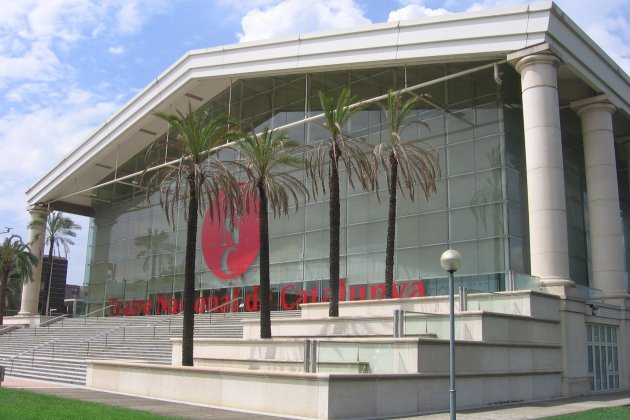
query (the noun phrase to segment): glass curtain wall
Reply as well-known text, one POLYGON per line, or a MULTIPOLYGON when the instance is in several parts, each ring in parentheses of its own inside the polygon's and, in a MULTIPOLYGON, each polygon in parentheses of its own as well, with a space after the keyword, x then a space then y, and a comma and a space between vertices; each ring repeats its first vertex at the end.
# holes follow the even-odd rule
MULTIPOLYGON (((448 248, 458 249, 464 257, 464 265, 458 273, 458 282, 472 290, 489 291, 503 290, 508 270, 528 273, 526 192, 522 138, 522 117, 509 79, 502 89, 494 83, 492 68, 439 83, 414 91, 420 99, 405 135, 408 140, 422 139, 439 153, 441 170, 436 192, 426 201, 420 192, 414 202, 399 195, 395 265, 395 280, 419 287, 417 282, 422 280, 422 293, 436 295, 448 293, 445 275, 439 264, 440 254, 448 248)), ((145 191, 137 186, 118 183, 99 189, 94 201, 95 215, 91 227, 91 246, 88 273, 90 311, 98 309, 115 298, 122 301, 142 300, 166 293, 176 296, 183 290, 185 223, 183 207, 179 209, 174 229, 168 223, 155 193, 147 201, 145 191)), ((230 87, 202 107, 214 117, 227 112, 251 129, 275 128, 321 113, 318 91, 335 96, 347 85, 358 100, 385 94, 389 90, 426 82, 476 66, 481 63, 467 63, 314 73, 235 80, 230 87)), ((285 217, 270 220, 271 275, 275 309, 280 308, 282 288, 290 283, 292 291, 306 290, 313 299, 322 299, 328 278, 328 197, 320 193, 285 217)), ((383 284, 387 210, 387 188, 382 175, 379 193, 350 188, 346 175, 341 173, 341 276, 345 278, 345 298, 382 297, 375 285, 383 284)), ((196 267, 197 287, 202 296, 210 298, 229 293, 245 294, 259 282, 257 260, 242 276, 229 280, 220 279, 209 270, 199 248, 196 267)), ((379 104, 371 104, 356 114, 346 128, 350 134, 374 144, 387 140, 387 125, 379 104)), ((286 131, 296 141, 311 143, 325 136, 326 132, 316 123, 297 124, 286 131)), ((118 176, 142 170, 146 160, 144 151, 119 167, 118 176)), ((155 152, 154 158, 168 160, 177 157, 166 147, 155 152)), ((297 174, 310 186, 303 172, 297 174)))

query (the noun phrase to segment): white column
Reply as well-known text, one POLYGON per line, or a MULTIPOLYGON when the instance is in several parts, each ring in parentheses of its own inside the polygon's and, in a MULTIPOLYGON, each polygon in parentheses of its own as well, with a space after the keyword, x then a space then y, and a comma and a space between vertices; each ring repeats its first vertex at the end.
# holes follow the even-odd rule
POLYGON ((43 245, 47 212, 46 208, 36 207, 32 207, 28 210, 31 216, 31 222, 36 221, 42 221, 42 226, 30 227, 28 233, 28 243, 32 253, 36 255, 39 261, 32 271, 32 279, 30 279, 23 284, 21 300, 21 308, 18 315, 23 316, 33 316, 38 315, 38 308, 41 279, 43 245))
POLYGON ((612 115, 615 109, 604 95, 572 103, 570 107, 576 111, 581 120, 584 148, 589 216, 591 261, 593 276, 591 286, 602 291, 606 298, 629 298, 627 276, 625 264, 625 248, 619 199, 615 150, 615 143, 612 124, 612 115))
POLYGON ((568 241, 561 134, 556 70, 559 61, 555 56, 548 54, 533 54, 520 59, 516 64, 516 69, 521 75, 528 194, 531 271, 532 275, 540 278, 544 287, 563 286, 573 286, 569 273, 568 241))

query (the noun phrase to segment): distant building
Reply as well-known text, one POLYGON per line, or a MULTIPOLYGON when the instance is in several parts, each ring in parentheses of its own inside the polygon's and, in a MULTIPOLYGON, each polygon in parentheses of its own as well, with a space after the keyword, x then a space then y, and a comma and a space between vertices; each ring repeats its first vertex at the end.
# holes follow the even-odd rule
POLYGON ((84 314, 86 305, 85 300, 87 288, 85 286, 75 285, 66 285, 65 290, 65 300, 64 298, 65 313, 69 314, 78 315, 84 314))
MULTIPOLYGON (((64 302, 66 290, 66 283, 68 263, 67 258, 53 257, 52 274, 52 286, 50 291, 49 310, 49 314, 61 314, 66 312, 66 308, 64 302)), ((42 315, 49 315, 45 313, 48 294, 47 288, 50 276, 50 265, 48 256, 44 255, 42 259, 42 265, 41 284, 39 298, 39 313, 42 315)))

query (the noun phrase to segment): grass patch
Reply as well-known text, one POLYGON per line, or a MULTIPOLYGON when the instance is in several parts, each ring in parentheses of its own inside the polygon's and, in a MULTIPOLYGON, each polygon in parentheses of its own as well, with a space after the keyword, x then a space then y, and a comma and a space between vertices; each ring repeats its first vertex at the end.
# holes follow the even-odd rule
MULTIPOLYGON (((0 388, 0 419, 18 419, 22 420, 61 419, 119 420, 127 419, 132 420, 169 419, 176 420, 176 417, 164 417, 151 413, 89 402, 56 397, 15 389, 0 388)), ((117 398, 112 393, 112 399, 117 398)))
POLYGON ((615 420, 625 420, 630 418, 630 407, 622 406, 624 407, 616 407, 602 408, 576 413, 559 416, 550 417, 544 418, 547 420, 615 420))

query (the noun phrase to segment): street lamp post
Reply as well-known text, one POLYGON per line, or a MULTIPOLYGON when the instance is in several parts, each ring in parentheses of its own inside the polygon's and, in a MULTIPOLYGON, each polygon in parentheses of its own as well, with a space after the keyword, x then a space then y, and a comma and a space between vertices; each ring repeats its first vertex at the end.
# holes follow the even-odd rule
POLYGON ((450 364, 450 420, 456 420, 456 399, 455 376, 455 339, 454 316, 454 272, 458 270, 462 264, 462 257, 460 253, 454 250, 447 250, 441 255, 440 262, 442 268, 448 272, 449 290, 449 312, 450 334, 449 348, 450 364))

